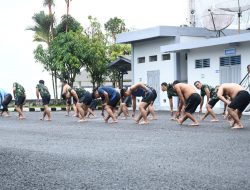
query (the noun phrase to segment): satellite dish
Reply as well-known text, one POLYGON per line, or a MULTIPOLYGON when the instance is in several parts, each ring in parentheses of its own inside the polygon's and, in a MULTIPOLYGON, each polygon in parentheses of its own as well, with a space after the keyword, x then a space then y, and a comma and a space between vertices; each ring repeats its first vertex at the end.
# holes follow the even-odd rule
POLYGON ((240 33, 240 27, 242 12, 246 11, 250 9, 250 1, 231 0, 226 1, 221 3, 216 4, 215 7, 221 10, 223 10, 229 12, 237 13, 238 17, 238 33, 240 33))
POLYGON ((220 37, 221 33, 224 35, 225 35, 222 30, 223 30, 229 26, 233 21, 234 17, 234 14, 231 14, 225 11, 217 9, 213 10, 209 9, 203 13, 202 19, 202 23, 205 28, 211 31, 213 31, 217 32, 216 36, 219 37, 220 37))

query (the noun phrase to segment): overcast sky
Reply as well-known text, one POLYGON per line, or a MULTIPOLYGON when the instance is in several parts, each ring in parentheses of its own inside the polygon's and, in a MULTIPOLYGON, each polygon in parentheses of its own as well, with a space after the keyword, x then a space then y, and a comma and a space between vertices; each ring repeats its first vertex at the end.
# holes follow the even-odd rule
MULTIPOLYGON (((8 1, 1 1, 0 14, 1 18, 0 23, 1 28, 0 33, 0 88, 4 88, 11 93, 13 82, 20 82, 26 89, 28 98, 35 98, 35 87, 39 79, 44 79, 52 93, 50 76, 45 72, 40 64, 35 62, 33 56, 33 51, 37 45, 36 43, 32 42, 33 38, 33 32, 24 30, 29 26, 33 25, 32 19, 33 14, 42 10, 48 11, 43 6, 43 0, 10 0, 8 1)), ((188 8, 187 0, 149 0, 145 1, 137 0, 128 0, 124 1, 114 0, 72 0, 70 10, 70 14, 78 20, 83 26, 83 27, 87 25, 87 17, 91 15, 98 18, 101 23, 105 23, 110 18, 116 16, 125 20, 127 27, 139 29, 161 25, 169 25, 178 26, 186 23, 188 8)), ((58 19, 66 12, 65 0, 55 0, 56 5, 54 9, 56 15, 58 19)))

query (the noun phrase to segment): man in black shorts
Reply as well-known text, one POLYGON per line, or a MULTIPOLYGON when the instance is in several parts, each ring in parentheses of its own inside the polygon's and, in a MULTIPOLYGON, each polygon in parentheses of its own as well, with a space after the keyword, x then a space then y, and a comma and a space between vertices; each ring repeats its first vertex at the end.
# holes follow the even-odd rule
POLYGON ((25 90, 23 86, 16 82, 14 82, 13 87, 13 94, 15 98, 15 108, 18 113, 18 119, 23 119, 25 118, 23 112, 23 105, 26 99, 26 97, 25 90))
POLYGON ((218 98, 228 105, 228 113, 231 118, 230 124, 233 130, 234 129, 241 129, 244 127, 243 126, 240 120, 242 113, 249 104, 250 102, 250 95, 241 85, 233 83, 225 83, 220 86, 217 93, 218 98), (223 96, 228 95, 231 101, 231 102, 223 96))
POLYGON ((72 99, 73 97, 73 106, 75 113, 74 117, 78 117, 78 113, 77 106, 76 106, 79 101, 79 98, 76 91, 65 81, 62 81, 62 86, 63 88, 62 93, 62 97, 65 101, 66 99, 66 104, 67 108, 66 109, 67 112, 66 117, 68 113, 69 116, 70 107, 72 99))
POLYGON ((135 119, 136 123, 140 124, 148 124, 149 122, 147 118, 149 111, 152 115, 154 120, 158 119, 157 118, 154 109, 153 104, 156 98, 157 98, 157 94, 155 90, 151 87, 147 86, 142 83, 138 83, 136 84, 131 86, 126 92, 124 90, 123 94, 121 94, 122 97, 131 96, 132 94, 132 100, 133 112, 132 116, 136 115, 135 114, 136 106, 136 97, 142 97, 142 99, 139 106, 140 113, 136 120, 135 119), (144 120, 140 123, 140 120, 142 119, 144 120))
MULTIPOLYGON (((168 95, 170 109, 171 115, 172 116, 171 120, 175 120, 177 119, 177 115, 175 113, 174 115, 173 106, 173 97, 177 97, 179 96, 175 93, 177 92, 174 92, 173 85, 169 83, 168 85, 166 82, 163 82, 161 85, 161 89, 164 93, 165 90, 167 93, 167 97, 168 95)), ((178 100, 178 105, 179 103, 179 98, 178 100)))
MULTIPOLYGON (((129 104, 129 103, 131 99, 131 96, 128 96, 124 97, 126 96, 121 96, 120 103, 120 107, 117 115, 118 117, 123 113, 126 120, 129 116, 128 108, 129 104)), ((120 94, 125 94, 123 93, 127 90, 125 89, 121 89, 120 94)))
POLYGON ((49 107, 49 103, 51 98, 48 88, 44 85, 44 81, 42 80, 40 80, 38 85, 36 87, 36 94, 38 102, 39 100, 39 93, 40 95, 41 96, 44 107, 44 111, 43 116, 41 119, 41 120, 45 120, 44 119, 46 116, 46 114, 48 118, 47 121, 51 121, 51 115, 48 105, 49 107))
POLYGON ((207 110, 204 116, 201 117, 202 122, 209 114, 211 115, 213 119, 212 118, 211 122, 217 122, 219 121, 216 116, 212 109, 214 109, 213 108, 219 100, 218 96, 217 98, 217 93, 218 87, 215 87, 215 88, 206 84, 202 84, 200 81, 196 81, 195 83, 194 81, 194 86, 198 89, 200 90, 201 98, 202 96, 200 107, 200 113, 202 113, 202 108, 204 100, 204 96, 208 97, 207 98, 207 103, 206 108, 207 110))
POLYGON ((79 100, 79 104, 78 102, 77 105, 76 105, 79 112, 79 114, 80 120, 77 122, 82 122, 86 121, 86 118, 85 118, 88 112, 88 108, 90 107, 92 100, 93 102, 94 95, 91 93, 87 91, 85 91, 82 95, 79 100))
POLYGON ((180 125, 188 118, 192 120, 194 122, 189 126, 198 126, 199 124, 199 123, 195 117, 191 114, 195 113, 196 109, 200 103, 201 102, 201 98, 199 94, 198 94, 193 86, 188 84, 181 83, 178 81, 174 81, 173 84, 174 91, 175 91, 180 99, 180 102, 178 110, 178 114, 180 114, 183 107, 184 106, 185 108, 184 115, 179 119, 177 121, 180 125))

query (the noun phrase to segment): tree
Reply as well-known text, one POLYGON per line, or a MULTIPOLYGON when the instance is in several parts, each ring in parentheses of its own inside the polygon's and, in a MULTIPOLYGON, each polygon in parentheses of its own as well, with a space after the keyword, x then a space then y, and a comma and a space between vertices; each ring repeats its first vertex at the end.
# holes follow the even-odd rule
POLYGON ((116 35, 120 33, 128 31, 128 29, 126 27, 124 20, 120 19, 121 18, 113 17, 115 18, 110 18, 104 25, 105 29, 111 37, 113 41, 114 44, 116 40, 116 35))
POLYGON ((71 86, 74 83, 76 75, 80 73, 80 69, 85 65, 86 61, 89 57, 88 51, 89 49, 89 42, 87 37, 81 33, 77 32, 70 31, 66 33, 59 33, 54 39, 49 48, 49 50, 52 60, 53 63, 55 63, 59 75, 62 80, 66 80, 71 86))
MULTIPOLYGON (((67 8, 66 14, 66 18, 68 18, 69 14, 70 2, 73 0, 65 0, 67 8)), ((66 23, 66 32, 68 32, 68 27, 66 23)))
POLYGON ((82 32, 83 30, 83 29, 80 23, 72 17, 70 15, 66 16, 68 15, 64 15, 61 17, 61 21, 56 28, 56 32, 57 34, 60 33, 66 33, 68 29, 68 31, 78 32, 82 32))
POLYGON ((49 11, 49 15, 52 15, 52 6, 56 5, 54 4, 54 0, 44 0, 43 6, 46 7, 48 6, 49 11))
POLYGON ((52 20, 51 16, 45 14, 44 11, 40 11, 39 13, 35 13, 33 17, 31 18, 34 20, 35 24, 36 25, 32 27, 28 27, 27 30, 30 30, 35 32, 34 36, 34 40, 32 41, 40 42, 44 42, 48 45, 50 44, 51 40, 50 28, 51 24, 51 20, 52 20))
MULTIPOLYGON (((126 54, 130 54, 131 50, 131 49, 130 45, 126 44, 116 44, 116 35, 120 33, 128 31, 128 30, 126 27, 124 20, 120 19, 121 18, 113 17, 115 18, 110 18, 105 24, 105 29, 107 33, 111 40, 109 43, 108 50, 108 54, 109 62, 113 61, 118 58, 118 57, 126 54)), ((109 76, 112 83, 114 87, 116 86, 116 82, 118 82, 120 85, 120 80, 122 76, 120 71, 116 69, 110 69, 109 76)))
POLYGON ((85 33, 87 36, 89 40, 89 58, 86 63, 86 69, 90 74, 91 79, 93 86, 93 88, 97 86, 99 86, 104 82, 107 75, 107 65, 108 61, 107 56, 107 42, 105 34, 102 31, 101 25, 96 18, 90 16, 88 17, 90 25, 85 29, 85 33))

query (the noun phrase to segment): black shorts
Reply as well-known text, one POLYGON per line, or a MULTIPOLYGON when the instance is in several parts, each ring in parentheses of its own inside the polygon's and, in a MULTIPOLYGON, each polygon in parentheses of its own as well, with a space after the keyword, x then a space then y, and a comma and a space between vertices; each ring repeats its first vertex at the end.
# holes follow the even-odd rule
POLYGON ((49 96, 44 96, 43 98, 42 96, 42 101, 43 105, 49 105, 51 97, 49 96))
POLYGON ((92 94, 88 92, 87 92, 80 98, 79 102, 84 104, 88 106, 90 106, 91 103, 93 99, 92 98, 92 94))
POLYGON ((212 109, 214 107, 219 100, 218 98, 214 98, 210 99, 208 103, 211 107, 212 109))
POLYGON ((199 94, 197 93, 193 93, 186 101, 185 113, 186 112, 187 112, 191 114, 193 114, 196 110, 196 109, 201 102, 201 98, 199 94))
POLYGON ((95 110, 98 104, 98 100, 94 99, 93 98, 89 107, 90 109, 95 110))
POLYGON ((122 103, 124 103, 128 108, 131 102, 131 96, 127 96, 122 99, 122 103))
POLYGON ((120 101, 120 94, 117 92, 114 98, 111 99, 113 100, 109 100, 108 105, 112 107, 116 107, 118 102, 120 101))
POLYGON ((250 95, 247 91, 243 90, 241 91, 239 91, 235 98, 232 101, 228 106, 228 107, 233 109, 236 110, 236 109, 240 111, 241 112, 243 112, 250 102, 250 95))
POLYGON ((3 107, 2 111, 8 111, 8 106, 12 99, 12 95, 11 94, 7 94, 6 96, 5 94, 4 100, 2 102, 2 107, 3 107))
POLYGON ((143 97, 141 101, 149 104, 153 102, 154 102, 157 97, 157 94, 155 90, 153 88, 153 90, 146 93, 144 97, 143 97))
POLYGON ((26 98, 24 97, 26 96, 17 96, 15 100, 15 105, 18 106, 22 106, 23 105, 26 98))

